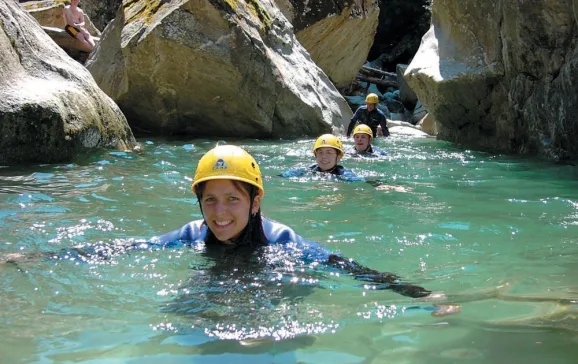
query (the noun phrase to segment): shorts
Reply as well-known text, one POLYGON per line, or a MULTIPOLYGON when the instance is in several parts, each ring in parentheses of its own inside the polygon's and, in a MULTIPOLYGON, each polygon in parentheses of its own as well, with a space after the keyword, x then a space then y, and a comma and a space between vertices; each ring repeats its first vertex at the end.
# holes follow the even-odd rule
POLYGON ((81 30, 71 25, 67 24, 64 28, 64 29, 68 34, 74 38, 76 38, 76 36, 80 31, 81 30))

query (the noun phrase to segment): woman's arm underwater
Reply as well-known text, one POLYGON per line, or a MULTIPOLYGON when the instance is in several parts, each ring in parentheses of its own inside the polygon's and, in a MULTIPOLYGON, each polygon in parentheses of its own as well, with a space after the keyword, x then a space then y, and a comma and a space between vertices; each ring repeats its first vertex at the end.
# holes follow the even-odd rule
POLYGON ((168 249, 177 249, 187 247, 194 247, 203 242, 206 232, 206 227, 201 219, 196 221, 192 221, 181 227, 162 235, 153 237, 147 240, 130 238, 126 239, 119 239, 111 241, 101 241, 64 248, 55 251, 33 252, 12 253, 0 255, 0 264, 15 264, 43 260, 67 261, 77 263, 100 263, 105 262, 113 257, 126 254, 134 250, 149 251, 168 249))
POLYGON ((300 240, 297 245, 301 251, 302 259, 308 263, 318 263, 337 270, 349 275, 355 280, 367 282, 367 284, 372 284, 374 289, 379 290, 391 290, 402 295, 414 298, 426 297, 433 292, 422 287, 413 285, 402 281, 400 277, 395 274, 387 272, 381 272, 364 266, 353 260, 333 253, 320 244, 303 239, 299 237, 300 240))
POLYGON ((345 258, 335 254, 331 254, 328 258, 326 264, 350 274, 354 279, 366 282, 369 284, 374 284, 374 288, 378 290, 384 289, 388 289, 405 296, 416 298, 426 297, 433 292, 422 287, 403 282, 400 277, 395 274, 387 272, 381 272, 364 266, 350 259, 345 258))
POLYGON ((425 288, 409 284, 401 281, 400 277, 394 274, 386 272, 381 272, 366 267, 358 263, 351 259, 345 258, 335 254, 321 244, 303 238, 297 234, 290 228, 285 225, 263 217, 263 226, 264 232, 271 244, 281 244, 288 250, 297 251, 304 262, 322 264, 345 273, 351 276, 356 280, 367 282, 369 284, 374 284, 375 289, 389 289, 397 293, 407 296, 415 298, 428 296, 431 292, 425 288))

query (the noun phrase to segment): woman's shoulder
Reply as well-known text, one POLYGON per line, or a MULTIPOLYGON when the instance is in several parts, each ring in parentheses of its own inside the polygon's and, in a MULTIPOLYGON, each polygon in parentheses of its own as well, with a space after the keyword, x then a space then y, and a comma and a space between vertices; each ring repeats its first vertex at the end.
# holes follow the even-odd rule
POLYGON ((206 224, 204 224, 204 220, 199 220, 191 221, 181 227, 161 235, 153 237, 150 241, 155 244, 161 244, 165 246, 172 243, 179 242, 189 242, 204 241, 206 236, 207 230, 206 224))
POLYGON ((269 244, 284 244, 285 248, 299 252, 306 261, 326 261, 331 253, 330 251, 318 243, 304 238, 299 235, 291 228, 283 224, 265 217, 262 217, 263 230, 269 244))
POLYGON ((262 223, 263 231, 269 243, 272 244, 282 242, 289 242, 298 240, 302 240, 300 236, 296 234, 294 230, 286 225, 266 217, 262 216, 262 223))

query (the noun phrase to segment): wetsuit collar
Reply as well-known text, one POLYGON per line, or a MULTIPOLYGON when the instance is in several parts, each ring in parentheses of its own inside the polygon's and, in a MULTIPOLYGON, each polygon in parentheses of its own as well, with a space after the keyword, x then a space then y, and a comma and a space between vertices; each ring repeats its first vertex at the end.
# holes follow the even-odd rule
POLYGON ((371 144, 369 144, 367 148, 363 151, 357 151, 357 148, 356 151, 360 154, 372 154, 373 152, 373 150, 371 144))
POLYGON ((322 170, 318 165, 317 170, 320 172, 328 173, 332 173, 336 170, 337 166, 336 164, 335 166, 330 169, 326 170, 322 170))
POLYGON ((335 175, 341 175, 341 173, 340 171, 344 168, 340 165, 336 164, 334 167, 328 170, 322 170, 318 167, 320 166, 315 165, 315 167, 313 170, 318 172, 334 174, 335 175))

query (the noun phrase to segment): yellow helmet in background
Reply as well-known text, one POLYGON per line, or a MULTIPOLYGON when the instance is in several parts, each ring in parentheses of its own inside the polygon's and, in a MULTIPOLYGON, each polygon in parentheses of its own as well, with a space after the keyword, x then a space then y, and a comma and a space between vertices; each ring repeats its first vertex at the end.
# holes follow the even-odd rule
POLYGON ((373 139, 373 132, 371 128, 367 125, 364 124, 360 124, 356 126, 353 132, 353 136, 355 136, 357 134, 365 134, 369 135, 370 139, 369 140, 370 144, 373 139))
POLYGON ((371 93, 367 95, 366 99, 366 103, 374 104, 378 104, 379 103, 379 99, 378 95, 374 93, 371 93))
POLYGON ((339 138, 334 135, 330 134, 324 134, 319 137, 316 141, 314 145, 313 152, 315 156, 315 154, 317 149, 324 147, 328 147, 336 149, 338 152, 338 156, 344 156, 344 151, 343 146, 339 138))
POLYGON ((232 145, 222 145, 209 150, 199 161, 194 177, 192 188, 193 192, 196 193, 196 187, 199 183, 211 180, 222 179, 227 179, 245 182, 254 186, 259 189, 258 195, 264 195, 263 183, 260 169, 256 161, 250 154, 240 147, 232 145))

